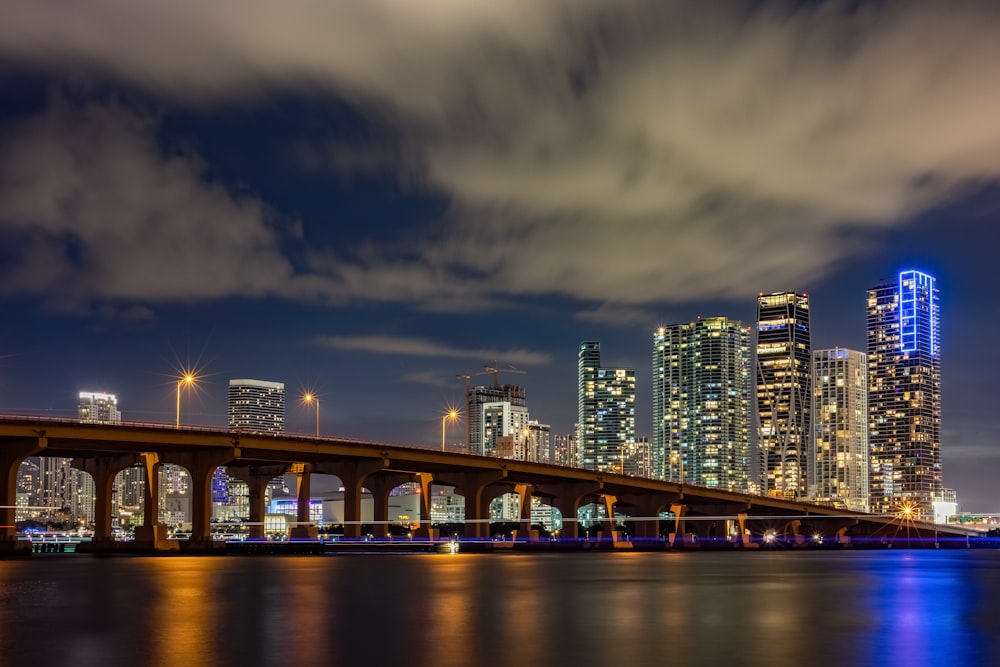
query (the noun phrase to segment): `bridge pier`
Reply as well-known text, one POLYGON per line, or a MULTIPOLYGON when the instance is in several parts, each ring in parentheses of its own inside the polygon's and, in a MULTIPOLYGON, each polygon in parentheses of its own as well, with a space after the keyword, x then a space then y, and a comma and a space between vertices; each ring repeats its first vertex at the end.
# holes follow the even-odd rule
POLYGON ((29 438, 22 440, 5 442, 0 451, 0 555, 18 552, 30 553, 30 545, 26 543, 23 547, 17 540, 16 525, 16 503, 18 467, 26 457, 37 455, 45 450, 49 444, 43 430, 37 438, 29 438))
POLYGON ((668 535, 668 543, 670 548, 673 548, 677 537, 680 536, 680 547, 687 546, 688 542, 686 535, 686 528, 684 518, 684 514, 687 508, 687 505, 677 504, 671 504, 670 510, 674 517, 674 531, 668 535))
POLYGON ((515 484, 515 490, 519 495, 520 499, 519 506, 519 525, 516 537, 516 541, 530 542, 538 539, 538 531, 532 528, 531 517, 531 505, 532 495, 534 487, 530 484, 515 484))
POLYGON ((261 539, 265 538, 264 524, 267 503, 266 490, 268 486, 274 478, 284 475, 287 470, 287 466, 280 464, 269 464, 265 465, 253 465, 236 467, 227 465, 227 473, 247 484, 248 488, 248 508, 249 536, 253 539, 261 539))
POLYGON ((535 486, 535 494, 544 495, 551 499, 550 505, 558 510, 562 516, 562 529, 560 533, 560 539, 573 540, 579 539, 579 530, 578 513, 583 497, 599 493, 603 488, 603 482, 582 482, 574 481, 563 483, 554 482, 535 486))
POLYGON ((441 475, 440 479, 462 490, 465 497, 465 534, 466 538, 485 539, 490 538, 490 525, 489 506, 492 498, 486 496, 485 491, 487 487, 505 479, 507 475, 506 466, 498 470, 480 470, 450 475, 441 475))
MULTIPOLYGON (((389 507, 389 500, 392 490, 404 483, 412 481, 414 476, 408 473, 391 473, 381 472, 371 475, 365 483, 373 498, 373 534, 375 538, 379 539, 388 537, 389 507)), ((419 501, 423 504, 423 498, 419 501)))
POLYGON ((311 482, 312 465, 305 463, 293 463, 290 471, 296 474, 297 524, 289 532, 289 536, 294 539, 318 539, 318 527, 311 522, 310 512, 311 482))
POLYGON ((177 541, 168 540, 166 526, 159 522, 159 471, 161 466, 160 455, 154 452, 142 452, 139 456, 139 460, 143 465, 145 476, 143 503, 143 523, 135 528, 135 546, 142 550, 161 551, 177 550, 179 546, 177 541))
POLYGON ((437 538, 437 530, 431 527, 432 485, 434 477, 429 473, 418 473, 416 476, 420 485, 419 520, 419 525, 413 533, 415 538, 433 541, 437 538))
POLYGON ((359 538, 361 534, 361 499, 366 479, 371 475, 385 468, 389 464, 387 459, 367 460, 347 461, 330 464, 319 464, 313 467, 315 472, 335 475, 340 479, 343 486, 344 538, 359 538))
POLYGON ((112 456, 99 456, 87 458, 73 458, 72 466, 87 473, 93 478, 95 487, 95 525, 93 541, 107 544, 113 542, 113 522, 112 491, 115 479, 118 473, 134 465, 139 461, 136 455, 114 455, 112 456))
POLYGON ((192 532, 187 546, 196 548, 210 546, 212 542, 211 520, 212 516, 212 500, 211 487, 212 479, 217 468, 239 458, 240 452, 238 447, 225 450, 214 450, 171 454, 168 462, 186 468, 190 474, 192 495, 191 502, 191 510, 192 532))

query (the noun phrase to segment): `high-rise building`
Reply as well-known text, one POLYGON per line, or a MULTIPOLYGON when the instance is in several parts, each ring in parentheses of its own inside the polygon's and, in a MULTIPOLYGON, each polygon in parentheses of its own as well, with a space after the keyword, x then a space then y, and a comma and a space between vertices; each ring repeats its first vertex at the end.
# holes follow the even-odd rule
POLYGON ((526 409, 526 393, 523 387, 511 385, 502 386, 479 386, 469 388, 467 395, 468 449, 470 454, 483 455, 494 455, 495 449, 489 452, 490 448, 484 441, 484 432, 483 411, 484 405, 496 403, 506 403, 513 409, 526 409))
POLYGON ((813 352, 813 385, 812 420, 814 433, 811 457, 813 469, 810 497, 818 503, 855 511, 867 512, 869 507, 868 390, 867 356, 861 352, 840 348, 825 350, 818 350, 813 352))
POLYGON ((894 513, 907 504, 923 519, 933 519, 933 504, 941 494, 940 424, 941 418, 940 375, 940 333, 938 293, 934 276, 919 271, 905 270, 894 279, 881 282, 867 291, 867 339, 869 395, 868 403, 871 468, 871 510, 877 513, 894 513))
POLYGON ((756 389, 758 425, 758 450, 762 491, 767 495, 794 499, 808 497, 810 465, 808 459, 811 434, 811 354, 809 300, 807 295, 785 292, 757 296, 756 389))
POLYGON ((526 460, 533 462, 550 464, 555 462, 555 457, 553 451, 549 425, 540 423, 536 420, 529 420, 527 427, 526 460))
POLYGON ((482 431, 481 440, 484 448, 483 455, 520 460, 526 460, 529 415, 526 407, 512 405, 509 401, 483 403, 481 414, 482 431))
POLYGON ((249 379, 235 379, 229 381, 228 399, 229 427, 261 431, 284 432, 285 407, 284 383, 249 379))
POLYGON ((581 468, 623 473, 625 455, 635 441, 635 370, 630 368, 602 368, 600 356, 600 344, 596 342, 583 342, 580 347, 578 359, 578 427, 577 443, 581 468))
POLYGON ((576 443, 576 432, 569 434, 562 434, 554 436, 554 464, 575 467, 579 467, 579 458, 576 443))
POLYGON ((117 424, 121 422, 121 414, 118 408, 116 395, 100 392, 79 392, 78 409, 78 415, 81 422, 108 424, 117 424))
POLYGON ((749 379, 749 330, 739 322, 722 317, 714 317, 660 328, 654 332, 653 359, 653 433, 652 454, 654 473, 657 478, 746 493, 750 482, 749 379))

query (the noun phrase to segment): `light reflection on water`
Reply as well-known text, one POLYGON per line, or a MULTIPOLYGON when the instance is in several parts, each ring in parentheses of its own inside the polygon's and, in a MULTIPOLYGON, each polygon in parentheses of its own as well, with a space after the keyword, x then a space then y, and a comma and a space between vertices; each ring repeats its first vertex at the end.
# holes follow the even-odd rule
POLYGON ((691 665, 1000 665, 1000 553, 993 551, 903 551, 720 553, 445 554, 305 557, 213 557, 109 558, 61 555, 0 563, 0 664, 131 665, 404 665, 481 666, 682 664, 691 665))

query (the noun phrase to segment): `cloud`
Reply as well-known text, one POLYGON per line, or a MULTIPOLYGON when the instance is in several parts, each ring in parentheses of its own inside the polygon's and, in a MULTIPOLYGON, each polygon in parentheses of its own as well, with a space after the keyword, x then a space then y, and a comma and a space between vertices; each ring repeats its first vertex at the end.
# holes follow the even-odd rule
MULTIPOLYGON (((291 281, 284 293, 336 301, 363 299, 417 303, 434 309, 496 307, 524 295, 560 295, 591 303, 644 304, 745 296, 748 291, 807 288, 847 257, 870 249, 872 237, 1000 175, 1000 86, 993 70, 1000 59, 1000 6, 989 3, 701 3, 634 0, 624 2, 408 0, 169 3, 79 0, 71 13, 55 0, 15 0, 0 27, 0 57, 57 72, 86 70, 205 109, 289 89, 344 99, 390 130, 398 145, 335 146, 325 159, 338 173, 392 169, 403 183, 440 192, 453 204, 442 226, 403 233, 398 243, 311 250, 308 275, 291 278, 286 261, 271 252, 274 242, 258 202, 199 184, 194 202, 221 207, 230 219, 249 220, 249 245, 240 252, 263 259, 264 275, 209 281, 213 288, 186 286, 191 296, 226 290, 255 295, 291 281)), ((61 282, 64 261, 51 243, 26 239, 31 251, 54 262, 52 275, 31 280, 61 282)), ((189 160, 157 156, 163 168, 181 160, 181 174, 198 171, 189 160)))
POLYGON ((609 303, 603 303, 596 307, 579 312, 575 315, 576 319, 583 321, 604 324, 613 324, 621 326, 641 326, 652 330, 655 319, 647 309, 622 306, 609 303))
MULTIPOLYGON (((279 250, 283 236, 278 223, 258 198, 236 194, 206 178, 204 165, 195 154, 165 152, 157 145, 154 122, 116 104, 75 107, 56 97, 44 114, 24 121, 0 137, 0 234, 10 261, 0 276, 1 292, 40 295, 69 307, 95 300, 190 300, 235 295, 261 296, 287 291, 292 280, 292 267, 279 250)), ((127 315, 145 317, 141 311, 125 309, 127 315)))
POLYGON ((413 338, 374 335, 370 336, 319 336, 315 340, 318 344, 337 349, 352 351, 360 351, 378 354, 397 355, 420 357, 459 358, 493 361, 497 360, 503 363, 523 365, 546 365, 551 363, 551 357, 545 353, 522 349, 499 350, 483 348, 465 348, 451 347, 423 339, 413 338))

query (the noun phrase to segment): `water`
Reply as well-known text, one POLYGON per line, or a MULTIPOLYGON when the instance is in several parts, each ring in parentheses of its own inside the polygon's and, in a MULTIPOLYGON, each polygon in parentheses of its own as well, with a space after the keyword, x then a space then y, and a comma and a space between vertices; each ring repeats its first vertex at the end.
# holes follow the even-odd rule
POLYGON ((40 556, 28 561, 0 561, 0 665, 136 665, 196 667, 202 665, 391 665, 420 666, 647 665, 1000 665, 1000 550, 935 551, 882 551, 655 553, 332 555, 316 557, 144 557, 40 556))

